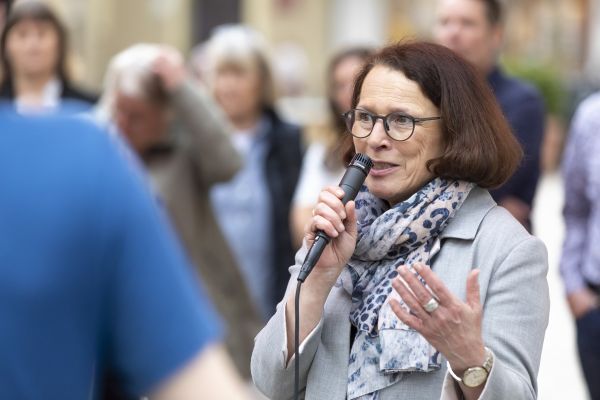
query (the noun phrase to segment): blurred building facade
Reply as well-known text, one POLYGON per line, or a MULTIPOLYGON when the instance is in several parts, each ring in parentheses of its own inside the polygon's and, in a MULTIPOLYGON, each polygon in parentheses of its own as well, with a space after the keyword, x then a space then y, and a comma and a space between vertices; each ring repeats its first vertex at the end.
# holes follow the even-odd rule
MULTIPOLYGON (((163 42, 171 44, 186 52, 195 44, 207 37, 212 27, 224 22, 245 22, 262 32, 276 49, 284 49, 282 57, 304 58, 307 71, 291 71, 303 75, 305 94, 316 96, 323 94, 323 82, 327 61, 333 52, 352 45, 380 45, 407 37, 428 38, 435 19, 435 0, 422 0, 418 2, 406 0, 157 0, 46 0, 54 6, 70 27, 75 60, 75 68, 80 81, 90 87, 99 88, 106 65, 111 56, 132 43, 141 42, 163 42)), ((595 73, 600 65, 600 45, 600 26, 600 18, 600 0, 505 0, 507 12, 505 57, 552 65, 569 77, 585 71, 595 73)))

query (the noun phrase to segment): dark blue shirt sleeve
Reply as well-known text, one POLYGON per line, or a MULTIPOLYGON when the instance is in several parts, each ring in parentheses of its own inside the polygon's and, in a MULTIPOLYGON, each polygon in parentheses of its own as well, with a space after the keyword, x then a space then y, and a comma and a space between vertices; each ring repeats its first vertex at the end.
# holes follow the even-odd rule
POLYGON ((140 170, 135 168, 114 146, 107 142, 107 147, 104 173, 99 185, 102 208, 97 211, 105 226, 106 284, 108 288, 106 303, 106 366, 116 372, 128 392, 138 395, 148 392, 173 374, 199 353, 205 345, 220 338, 220 324, 213 310, 202 293, 186 257, 167 221, 150 191, 140 170))
POLYGON ((530 206, 532 206, 537 184, 540 174, 540 155, 545 126, 545 111, 542 99, 536 92, 524 93, 513 99, 509 109, 504 110, 513 132, 523 148, 524 154, 523 160, 514 175, 500 188, 492 192, 494 198, 500 201, 503 197, 510 196, 516 197, 530 206))
POLYGON ((538 96, 533 97, 528 101, 524 101, 521 107, 516 113, 513 124, 513 129, 518 132, 517 136, 523 147, 524 153, 524 157, 521 165, 513 177, 508 183, 509 187, 514 180, 515 186, 514 195, 522 200, 531 206, 532 205, 540 173, 540 157, 545 125, 545 112, 543 103, 538 96))

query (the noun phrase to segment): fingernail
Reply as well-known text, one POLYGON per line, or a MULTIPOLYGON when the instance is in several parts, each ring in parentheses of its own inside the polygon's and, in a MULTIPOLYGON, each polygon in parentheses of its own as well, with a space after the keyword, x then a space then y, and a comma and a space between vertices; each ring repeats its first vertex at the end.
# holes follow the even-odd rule
POLYGON ((419 263, 415 263, 413 266, 414 269, 418 272, 420 272, 422 269, 422 265, 419 263))
POLYGON ((342 224, 340 224, 338 228, 340 230, 338 231, 343 231, 345 230, 345 226, 342 224))
POLYGON ((397 268, 398 273, 400 274, 404 274, 406 271, 406 267, 403 265, 401 265, 401 266, 397 268))

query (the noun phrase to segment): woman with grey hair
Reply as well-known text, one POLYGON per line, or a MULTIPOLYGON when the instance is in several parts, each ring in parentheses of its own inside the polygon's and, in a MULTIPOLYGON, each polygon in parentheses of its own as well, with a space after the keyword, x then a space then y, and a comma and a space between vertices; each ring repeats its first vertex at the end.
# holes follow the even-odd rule
POLYGON ((146 166, 152 182, 160 197, 211 299, 228 326, 226 345, 240 373, 249 378, 249 362, 254 336, 260 327, 261 321, 246 288, 235 260, 216 222, 209 200, 209 189, 217 183, 228 181, 240 169, 241 158, 231 143, 228 124, 203 88, 188 79, 180 53, 173 48, 149 44, 137 44, 116 55, 112 60, 105 78, 105 92, 100 102, 99 115, 124 137, 146 166))
POLYGON ((285 291, 287 276, 286 266, 293 263, 294 252, 292 246, 289 220, 290 208, 302 161, 301 134, 298 127, 282 121, 273 108, 274 92, 268 54, 263 38, 256 32, 242 25, 227 25, 219 27, 204 45, 202 76, 233 126, 233 143, 243 157, 243 167, 230 182, 217 185, 211 191, 212 203, 221 227, 236 256, 252 295, 260 307, 263 317, 268 318, 273 314, 277 301, 285 291))

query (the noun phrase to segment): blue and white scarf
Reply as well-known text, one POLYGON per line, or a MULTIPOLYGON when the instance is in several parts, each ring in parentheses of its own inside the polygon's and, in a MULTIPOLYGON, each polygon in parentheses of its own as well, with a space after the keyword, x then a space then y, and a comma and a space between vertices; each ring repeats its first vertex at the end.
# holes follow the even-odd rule
POLYGON ((391 287, 391 280, 397 276, 396 269, 401 265, 412 266, 416 261, 428 264, 440 247, 439 235, 462 204, 473 187, 472 183, 435 178, 408 199, 390 208, 385 202, 369 193, 366 187, 362 188, 356 199, 358 226, 358 238, 354 253, 335 286, 342 286, 352 297, 350 321, 358 329, 350 352, 347 399, 376 400, 380 390, 401 380, 404 372, 430 372, 440 368, 439 352, 434 348, 417 332, 398 319, 389 305, 389 299, 395 299, 408 309, 396 291, 391 287))

